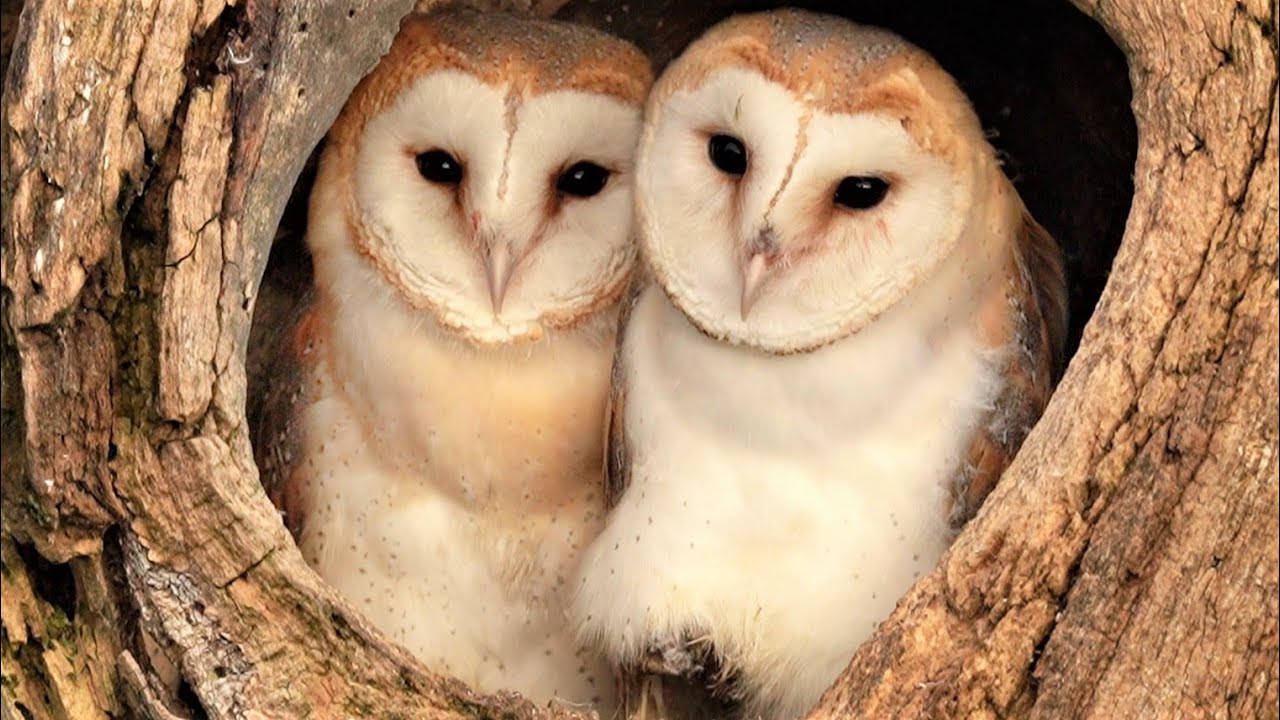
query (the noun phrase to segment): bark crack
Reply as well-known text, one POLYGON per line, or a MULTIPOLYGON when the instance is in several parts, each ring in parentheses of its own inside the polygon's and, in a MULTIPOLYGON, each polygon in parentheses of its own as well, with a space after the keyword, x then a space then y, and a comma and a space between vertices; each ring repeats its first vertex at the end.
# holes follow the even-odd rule
POLYGON ((218 584, 219 589, 224 589, 236 582, 245 578, 271 557, 279 550, 279 546, 272 546, 258 558, 254 560, 241 571, 226 581, 218 584))

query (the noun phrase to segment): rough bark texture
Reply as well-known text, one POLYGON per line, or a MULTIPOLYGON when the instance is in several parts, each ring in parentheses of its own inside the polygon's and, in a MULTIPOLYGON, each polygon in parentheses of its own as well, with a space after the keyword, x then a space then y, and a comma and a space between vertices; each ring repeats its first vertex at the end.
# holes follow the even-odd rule
POLYGON ((821 703, 814 717, 1277 717, 1277 553, 1277 491, 1277 124, 1275 8, 1260 0, 1238 3, 1082 2, 1119 42, 1129 58, 1140 141, 1134 198, 1127 231, 1106 290, 1054 400, 986 506, 933 573, 908 595, 821 703))
MULTIPOLYGON (((413 0, 123 0, 109 3, 29 0, 15 30, 5 3, 3 40, 15 42, 4 85, 3 151, 3 494, 3 711, 13 718, 184 717, 568 717, 567 708, 539 709, 515 697, 486 698, 427 671, 381 637, 307 569, 258 484, 245 428, 245 352, 253 306, 276 228, 303 164, 356 81, 375 61, 413 0)), ((1162 0, 1079 0, 1127 54, 1140 143, 1132 209, 1110 279, 1059 391, 1003 482, 939 567, 912 590, 814 712, 816 717, 1276 717, 1279 681, 1278 372, 1276 11, 1266 0, 1169 3, 1162 0)))
POLYGON ((4 708, 16 718, 181 717, 198 706, 211 717, 530 716, 534 709, 515 698, 481 698, 454 681, 434 677, 376 634, 306 567, 257 482, 245 426, 245 352, 253 295, 293 181, 357 80, 384 51, 412 0, 358 0, 351 3, 136 0, 108 3, 33 0, 23 9, 5 88, 4 154, 4 708))

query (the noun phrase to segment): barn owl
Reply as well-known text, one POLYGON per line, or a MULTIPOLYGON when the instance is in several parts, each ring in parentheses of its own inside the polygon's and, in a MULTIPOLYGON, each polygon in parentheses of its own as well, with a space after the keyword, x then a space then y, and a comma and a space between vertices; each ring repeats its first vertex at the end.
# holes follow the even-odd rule
POLYGON ((633 156, 651 73, 647 59, 631 45, 586 28, 502 14, 450 9, 409 16, 385 58, 357 87, 327 137, 311 199, 306 240, 314 262, 314 296, 278 355, 295 360, 300 393, 284 378, 269 389, 258 442, 260 463, 308 562, 376 626, 439 672, 457 677, 484 691, 516 690, 537 701, 607 702, 613 685, 606 664, 578 649, 565 609, 577 557, 602 526, 601 476, 602 432, 619 306, 636 254, 632 231, 633 156))
POLYGON ((649 278, 633 284, 624 305, 625 324, 614 366, 608 427, 606 528, 586 551, 577 577, 573 614, 584 636, 641 686, 644 710, 677 675, 702 685, 728 711, 750 718, 796 718, 809 710, 916 577, 928 573, 1010 460, 1051 393, 1065 334, 1064 283, 1056 243, 1029 215, 986 140, 974 111, 955 83, 927 54, 886 31, 804 11, 783 11, 733 17, 708 31, 664 71, 651 92, 637 155, 636 196, 638 238, 649 278))

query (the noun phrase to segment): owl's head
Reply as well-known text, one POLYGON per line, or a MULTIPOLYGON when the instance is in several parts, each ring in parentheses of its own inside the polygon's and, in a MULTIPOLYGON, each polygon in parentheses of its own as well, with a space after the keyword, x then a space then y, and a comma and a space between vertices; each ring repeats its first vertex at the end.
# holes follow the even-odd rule
POLYGON ((357 87, 330 132, 313 195, 308 239, 321 281, 325 273, 350 275, 357 259, 370 281, 384 283, 402 300, 474 342, 499 343, 541 335, 543 329, 572 326, 617 298, 633 263, 632 218, 633 154, 641 127, 642 105, 652 78, 648 60, 630 44, 584 27, 451 7, 407 18, 387 55, 357 87))
POLYGON ((956 84, 927 54, 888 32, 813 13, 790 10, 735 17, 712 28, 669 67, 653 88, 638 152, 637 213, 642 248, 657 278, 673 301, 705 334, 777 354, 815 349, 859 330, 897 303, 939 267, 973 219, 978 184, 997 164, 974 112, 956 84))

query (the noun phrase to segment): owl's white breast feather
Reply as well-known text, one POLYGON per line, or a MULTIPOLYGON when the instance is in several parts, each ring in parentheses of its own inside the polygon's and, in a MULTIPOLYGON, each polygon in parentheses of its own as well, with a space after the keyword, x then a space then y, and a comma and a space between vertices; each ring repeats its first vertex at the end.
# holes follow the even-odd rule
MULTIPOLYGON (((540 342, 501 347, 477 347, 438 326, 430 317, 407 307, 354 252, 333 243, 318 268, 328 291, 319 310, 325 328, 313 404, 305 410, 303 503, 308 508, 299 543, 310 564, 383 631, 436 669, 488 691, 512 688, 541 701, 555 697, 582 703, 610 697, 607 669, 579 652, 565 617, 566 586, 583 544, 597 532, 602 521, 599 494, 600 421, 611 358, 610 311, 572 331, 553 333, 540 342)), ((311 233, 343 232, 340 218, 321 214, 311 233)))
POLYGON ((654 637, 713 637, 720 654, 754 691, 747 716, 795 717, 806 711, 846 665, 853 650, 889 612, 914 579, 930 570, 950 540, 945 511, 949 484, 973 430, 999 390, 992 352, 982 349, 972 331, 960 325, 921 334, 946 299, 945 290, 899 307, 864 331, 812 353, 779 356, 718 342, 699 333, 656 286, 649 288, 633 311, 622 357, 628 391, 625 425, 632 462, 631 484, 584 560, 575 610, 586 632, 618 662, 635 661, 654 637))

